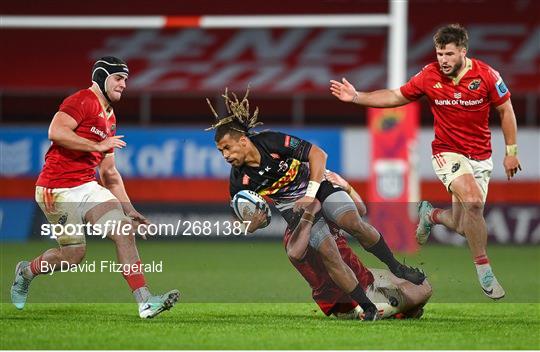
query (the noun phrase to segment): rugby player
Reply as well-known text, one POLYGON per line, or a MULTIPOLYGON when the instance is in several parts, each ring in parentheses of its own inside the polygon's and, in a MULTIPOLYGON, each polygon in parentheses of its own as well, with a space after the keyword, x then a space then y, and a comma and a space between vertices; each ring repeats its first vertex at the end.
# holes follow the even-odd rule
MULTIPOLYGON (((423 307, 431 297, 432 289, 427 279, 420 285, 415 285, 405 280, 398 278, 387 270, 366 268, 349 246, 341 231, 335 226, 329 226, 333 235, 324 240, 335 242, 344 263, 353 271, 359 282, 366 291, 368 298, 376 304, 379 318, 420 318, 423 313, 423 307)), ((291 262, 312 288, 312 297, 326 316, 334 315, 339 319, 365 319, 364 313, 361 307, 347 295, 333 282, 318 253, 309 246, 310 234, 313 224, 311 219, 321 208, 320 202, 316 200, 306 210, 294 231, 287 229, 284 239, 284 244, 291 262)), ((366 208, 361 198, 351 185, 337 174, 332 172, 326 172, 325 178, 351 195, 359 210, 365 214, 366 208)))
MULTIPOLYGON (((326 162, 326 153, 316 146, 299 138, 277 132, 268 131, 255 134, 249 131, 261 123, 257 121, 258 109, 251 115, 247 93, 241 101, 233 94, 234 99, 229 98, 227 90, 223 96, 229 116, 219 117, 208 100, 217 122, 209 129, 215 129, 215 140, 217 148, 231 165, 230 182, 230 193, 231 197, 241 190, 251 190, 271 199, 291 228, 295 228, 300 218, 300 211, 310 205, 316 198, 321 202, 324 216, 316 221, 310 241, 310 245, 319 252, 328 271, 334 282, 366 311, 368 320, 375 320, 377 311, 374 304, 366 297, 364 288, 359 284, 357 279, 343 262, 333 241, 323 241, 331 235, 326 220, 330 221, 356 238, 364 248, 386 264, 393 274, 419 285, 425 280, 425 275, 417 269, 409 267, 397 261, 380 234, 370 225, 363 221, 353 201, 347 193, 323 179, 326 162)), ((253 221, 247 230, 252 233, 263 224, 258 221, 253 221)))
POLYGON ((452 209, 434 209, 428 201, 418 203, 419 222, 416 232, 417 241, 422 245, 426 242, 433 225, 441 224, 463 236, 467 239, 481 288, 489 298, 498 299, 504 297, 505 291, 493 273, 487 253, 487 228, 483 212, 493 165, 491 157, 491 135, 488 123, 490 107, 494 106, 499 115, 506 145, 506 152, 503 165, 509 181, 521 168, 518 158, 516 119, 510 98, 510 93, 499 73, 482 61, 467 57, 468 43, 468 34, 465 28, 455 23, 441 28, 433 36, 437 61, 427 65, 399 89, 386 89, 369 92, 359 92, 344 77, 341 82, 332 80, 330 86, 331 93, 342 101, 371 107, 386 108, 401 106, 427 96, 434 118, 434 139, 432 143, 432 165, 438 177, 452 197, 452 209))
MULTIPOLYGON (((152 295, 147 287, 135 240, 136 225, 149 224, 148 220, 133 207, 124 187, 123 180, 115 165, 114 149, 126 146, 122 135, 116 136, 116 119, 112 105, 121 99, 129 73, 128 66, 123 60, 113 57, 103 57, 96 61, 92 70, 92 86, 72 94, 63 101, 51 122, 48 135, 52 143, 45 157, 45 163, 36 183, 35 199, 50 223, 57 225, 76 225, 89 223, 104 230, 111 229, 106 235, 115 243, 118 263, 129 270, 123 270, 123 275, 132 291, 139 308, 140 318, 152 318, 173 306, 179 298, 179 291, 173 290, 161 295, 152 295), (99 168, 100 179, 103 186, 96 183, 95 168, 99 168)), ((51 270, 80 263, 85 256, 86 244, 83 228, 72 226, 82 231, 71 234, 66 231, 55 235, 59 247, 49 249, 31 261, 21 261, 16 266, 15 280, 11 289, 11 299, 17 309, 23 309, 27 299, 30 283, 36 276, 47 273, 51 270)))

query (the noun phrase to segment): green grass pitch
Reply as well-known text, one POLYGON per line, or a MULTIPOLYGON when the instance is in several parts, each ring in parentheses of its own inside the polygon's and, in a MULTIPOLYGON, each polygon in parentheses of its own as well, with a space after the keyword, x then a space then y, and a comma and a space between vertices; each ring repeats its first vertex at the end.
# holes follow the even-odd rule
MULTIPOLYGON (((309 287, 289 263, 280 243, 263 241, 223 242, 198 241, 139 242, 139 247, 144 262, 163 261, 163 273, 147 273, 147 280, 154 293, 178 287, 182 294, 181 302, 172 310, 152 320, 144 321, 138 318, 136 306, 121 275, 116 273, 57 273, 48 277, 39 277, 32 283, 29 302, 23 311, 17 311, 8 301, 14 266, 18 260, 32 258, 53 243, 37 242, 22 244, 0 244, 0 349, 540 349, 540 247, 490 247, 490 257, 497 275, 507 292, 507 297, 499 302, 492 302, 480 292, 467 248, 426 246, 417 255, 405 257, 407 264, 420 266, 426 271, 435 291, 422 319, 415 321, 394 320, 365 323, 354 321, 339 321, 325 317, 311 300, 309 287)), ((115 252, 111 242, 89 241, 86 260, 90 262, 114 259, 115 252)), ((353 243, 354 248, 368 266, 378 267, 376 260, 353 243)))

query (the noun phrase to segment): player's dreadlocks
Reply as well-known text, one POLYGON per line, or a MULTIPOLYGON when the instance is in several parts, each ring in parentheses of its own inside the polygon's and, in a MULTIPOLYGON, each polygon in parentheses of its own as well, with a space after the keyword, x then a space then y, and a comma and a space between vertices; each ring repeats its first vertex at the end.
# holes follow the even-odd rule
POLYGON ((237 134, 244 135, 248 134, 250 129, 262 124, 262 122, 258 122, 258 106, 251 116, 248 97, 249 93, 249 86, 242 100, 239 100, 234 92, 231 92, 233 99, 230 98, 228 92, 228 88, 225 89, 225 93, 221 95, 224 99, 227 110, 228 116, 220 117, 219 116, 208 98, 206 100, 216 120, 215 124, 204 130, 208 131, 214 129, 216 130, 215 141, 217 142, 223 138, 227 134, 237 134))

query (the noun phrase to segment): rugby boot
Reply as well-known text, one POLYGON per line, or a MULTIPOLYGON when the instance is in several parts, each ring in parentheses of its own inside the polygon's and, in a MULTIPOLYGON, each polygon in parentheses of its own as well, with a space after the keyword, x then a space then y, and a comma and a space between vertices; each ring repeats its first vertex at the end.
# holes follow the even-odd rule
POLYGON ((421 285, 427 276, 423 273, 420 269, 408 266, 404 264, 400 264, 398 267, 391 269, 392 273, 399 278, 404 279, 417 285, 421 285))
POLYGON ((489 269, 483 272, 479 277, 480 284, 483 291, 490 299, 497 300, 502 298, 505 296, 505 292, 492 272, 491 267, 489 269))
POLYGON ((22 310, 24 307, 27 300, 29 288, 32 279, 27 279, 23 274, 23 269, 31 264, 27 261, 22 261, 17 264, 15 271, 15 278, 12 286, 11 287, 11 300, 17 309, 22 310))
POLYGON ((153 318, 161 313, 166 310, 170 310, 176 303, 180 299, 180 294, 178 290, 172 290, 162 295, 150 296, 146 302, 139 304, 139 317, 147 319, 153 318))
POLYGON ((434 207, 427 201, 420 201, 417 206, 418 212, 419 220, 416 231, 416 239, 418 244, 424 245, 427 241, 431 232, 432 224, 429 218, 430 214, 434 207))

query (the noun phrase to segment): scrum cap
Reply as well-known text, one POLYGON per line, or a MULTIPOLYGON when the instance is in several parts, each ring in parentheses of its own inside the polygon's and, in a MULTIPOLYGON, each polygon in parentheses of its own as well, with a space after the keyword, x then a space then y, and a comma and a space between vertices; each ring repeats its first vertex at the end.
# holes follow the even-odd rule
POLYGON ((111 101, 106 91, 106 82, 109 77, 114 74, 122 74, 127 77, 129 74, 129 70, 127 64, 122 60, 118 58, 110 56, 106 56, 101 58, 96 61, 93 67, 92 72, 92 81, 97 84, 107 100, 111 103, 111 101))

